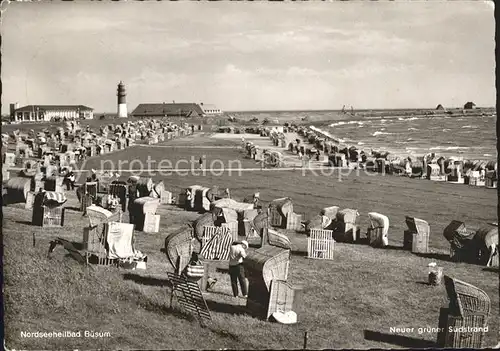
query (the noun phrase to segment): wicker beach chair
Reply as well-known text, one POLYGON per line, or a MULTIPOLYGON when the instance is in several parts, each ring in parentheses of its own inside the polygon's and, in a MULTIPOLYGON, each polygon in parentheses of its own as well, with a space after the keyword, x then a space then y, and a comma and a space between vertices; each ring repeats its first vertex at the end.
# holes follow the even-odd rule
POLYGON ((193 229, 193 235, 201 244, 204 231, 204 227, 207 226, 214 226, 215 224, 216 217, 217 216, 212 213, 205 213, 200 216, 192 223, 193 229))
POLYGON ((87 262, 89 262, 92 256, 96 258, 99 265, 107 265, 112 262, 107 259, 106 236, 107 225, 112 222, 121 222, 121 212, 119 211, 114 213, 101 207, 94 205, 90 205, 86 209, 89 221, 89 225, 83 229, 83 248, 87 262))
POLYGON ((132 224, 135 224, 136 230, 143 231, 146 220, 147 215, 155 215, 160 202, 159 198, 145 197, 141 197, 134 200, 131 208, 129 209, 132 214, 132 224))
POLYGON ((407 225, 408 229, 404 231, 404 243, 403 245, 404 249, 410 250, 414 253, 427 253, 430 233, 430 228, 429 223, 421 219, 415 217, 405 216, 405 221, 407 225))
POLYGON ((482 290, 470 284, 457 279, 452 278, 448 276, 444 276, 446 290, 450 301, 450 313, 464 317, 471 315, 482 315, 488 317, 490 316, 491 306, 491 302, 489 296, 482 290))
POLYGON ((34 200, 32 216, 32 224, 37 226, 48 227, 62 227, 64 224, 64 208, 63 206, 67 200, 64 193, 43 191, 36 194, 34 200))
POLYGON ((287 217, 289 213, 293 213, 293 204, 291 198, 285 197, 287 198, 281 198, 273 200, 269 205, 268 211, 269 225, 274 227, 283 228, 286 226, 287 217))
POLYGON ((357 224, 359 216, 359 212, 355 209, 343 209, 337 213, 334 231, 334 240, 341 242, 348 242, 352 243, 357 241, 360 236, 360 229, 357 224))
POLYGON ((333 220, 335 220, 338 212, 340 208, 338 207, 340 206, 329 206, 331 207, 327 207, 323 208, 320 212, 320 215, 325 216, 333 220))
MULTIPOLYGON (((6 193, 6 199, 8 203, 21 203, 26 202, 28 197, 28 193, 31 188, 31 179, 24 177, 14 177, 9 179, 5 182, 4 186, 6 193)), ((37 191, 40 189, 36 189, 37 191)))
POLYGON ((499 244, 498 237, 498 225, 493 225, 489 224, 489 225, 481 227, 476 233, 474 237, 475 245, 474 245, 477 250, 477 259, 479 263, 487 266, 488 267, 499 267, 499 252, 498 248, 499 244))
POLYGON ((287 249, 291 249, 291 243, 289 239, 285 234, 281 233, 278 232, 270 228, 267 228, 263 230, 262 244, 262 248, 268 245, 282 248, 287 249))
POLYGON ((476 242, 473 240, 476 232, 467 229, 464 222, 454 220, 444 229, 443 233, 444 237, 450 242, 450 255, 451 259, 457 262, 473 262, 477 261, 477 253, 476 242))
POLYGON ((451 348, 481 348, 483 345, 484 336, 490 315, 491 307, 491 301, 488 295, 482 290, 472 285, 457 279, 445 275, 444 279, 449 301, 449 307, 441 310, 438 338, 438 347, 451 348))
POLYGON ((243 211, 241 218, 243 219, 239 223, 238 232, 239 236, 244 236, 248 242, 248 239, 256 239, 260 238, 260 237, 255 228, 254 221, 256 217, 257 217, 259 213, 257 209, 253 209, 251 210, 247 210, 243 211))
POLYGON ((368 213, 371 225, 368 229, 368 237, 370 245, 374 247, 383 247, 388 245, 388 239, 389 219, 388 217, 379 213, 373 212, 368 213))
POLYGON ((286 217, 286 223, 285 227, 288 231, 289 230, 301 231, 303 228, 302 224, 303 214, 299 214, 294 212, 289 212, 286 217))
POLYGON ((305 222, 305 230, 308 235, 312 231, 310 230, 319 229, 332 230, 336 228, 337 223, 336 220, 336 214, 334 219, 330 217, 325 215, 319 215, 313 216, 313 217, 305 222))
MULTIPOLYGON (((289 267, 290 251, 288 250, 272 246, 267 246, 256 250, 250 250, 244 262, 245 272, 249 282, 249 288, 247 302, 247 307, 251 314, 264 319, 268 319, 275 310, 276 301, 271 298, 271 284, 277 280, 287 282, 289 267)), ((287 293, 289 306, 293 305, 289 299, 294 296, 287 293)))
POLYGON ((165 250, 167 257, 173 268, 177 271, 181 271, 186 267, 179 267, 179 261, 185 262, 186 266, 194 249, 193 240, 193 228, 188 227, 186 228, 182 228, 175 232, 170 234, 165 240, 165 250), (184 258, 183 260, 179 260, 180 257, 184 258))
POLYGON ((106 224, 110 222, 121 222, 121 212, 116 212, 114 213, 99 206, 93 205, 87 207, 87 213, 89 221, 89 227, 93 227, 106 224))

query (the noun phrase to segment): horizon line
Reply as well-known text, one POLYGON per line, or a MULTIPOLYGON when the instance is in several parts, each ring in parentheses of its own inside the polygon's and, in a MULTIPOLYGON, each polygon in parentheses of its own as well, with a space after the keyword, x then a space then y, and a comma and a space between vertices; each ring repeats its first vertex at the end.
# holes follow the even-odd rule
MULTIPOLYGON (((342 112, 342 109, 294 109, 290 110, 284 109, 264 109, 262 110, 222 110, 221 114, 228 113, 258 113, 293 112, 342 112)), ((347 108, 343 109, 348 113, 351 111, 359 112, 380 111, 415 111, 419 110, 426 111, 436 111, 438 108, 422 107, 409 107, 407 108, 371 108, 353 109, 347 108)), ((478 110, 485 109, 496 109, 496 106, 477 106, 472 110, 476 109, 478 110)), ((94 108, 94 114, 116 114, 116 111, 111 112, 101 111, 96 111, 94 108)), ((463 107, 442 107, 446 110, 463 110, 463 107)), ((2 116, 9 116, 10 112, 5 114, 2 114, 2 116)), ((133 117, 131 113, 129 116, 133 117)))
MULTIPOLYGON (((228 113, 254 113, 277 112, 342 112, 342 109, 297 109, 291 110, 281 109, 277 109, 273 110, 269 109, 267 110, 222 110, 221 114, 228 113)), ((380 111, 414 111, 418 110, 431 111, 435 111, 437 108, 426 108, 423 107, 419 108, 375 108, 353 109, 353 111, 357 112, 380 111)), ((475 109, 479 110, 484 109, 496 109, 496 106, 476 106, 475 109)), ((449 110, 463 110, 463 107, 444 107, 444 109, 449 110)), ((112 114, 117 112, 93 112, 96 113, 112 114)), ((346 108, 345 111, 350 112, 351 110, 346 108)))

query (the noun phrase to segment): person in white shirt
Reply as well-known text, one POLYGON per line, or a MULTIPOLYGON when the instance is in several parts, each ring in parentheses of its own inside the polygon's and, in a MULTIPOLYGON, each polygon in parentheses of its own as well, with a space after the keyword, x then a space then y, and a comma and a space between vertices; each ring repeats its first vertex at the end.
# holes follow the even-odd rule
POLYGON ((247 241, 244 240, 240 243, 233 243, 230 248, 229 259, 229 271, 231 282, 232 289, 234 297, 238 297, 238 280, 241 287, 243 297, 246 298, 248 293, 248 289, 247 282, 245 276, 243 264, 243 260, 247 255, 246 251, 249 246, 247 241))

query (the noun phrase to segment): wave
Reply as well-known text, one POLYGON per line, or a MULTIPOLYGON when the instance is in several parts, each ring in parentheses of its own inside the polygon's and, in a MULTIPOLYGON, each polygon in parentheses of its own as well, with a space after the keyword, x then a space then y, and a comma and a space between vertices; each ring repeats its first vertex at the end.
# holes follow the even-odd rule
MULTIPOLYGON (((314 126, 310 126, 310 129, 314 131, 318 132, 329 138, 334 139, 338 139, 329 133, 321 129, 314 126)), ((341 140, 340 138, 339 140, 341 140)))
POLYGON ((340 138, 334 136, 328 132, 314 126, 310 126, 310 129, 323 135, 323 137, 326 137, 335 140, 340 143, 346 143, 353 142, 352 140, 340 138))
POLYGON ((446 146, 438 146, 436 147, 432 147, 428 149, 431 150, 465 150, 472 149, 472 147, 468 147, 454 146, 444 147, 446 146))
POLYGON ((333 123, 328 126, 331 127, 346 125, 357 124, 360 126, 361 126, 365 123, 361 121, 338 121, 340 122, 333 123))
POLYGON ((494 155, 490 154, 487 153, 482 155, 488 157, 493 156, 494 155))
POLYGON ((340 121, 340 122, 333 123, 328 126, 331 127, 339 126, 347 124, 347 122, 340 121))
POLYGON ((360 141, 360 142, 357 143, 357 145, 364 145, 365 143, 360 141))
POLYGON ((445 128, 441 130, 444 132, 450 131, 450 129, 449 129, 445 128))
POLYGON ((409 130, 407 131, 417 131, 420 129, 411 127, 407 129, 409 130))
POLYGON ((392 133, 380 131, 377 131, 373 133, 372 136, 384 135, 388 135, 392 134, 392 133))
POLYGON ((471 125, 467 125, 465 126, 460 127, 463 128, 461 129, 468 128, 475 129, 479 127, 471 125))
POLYGON ((423 118, 424 117, 399 117, 398 120, 401 121, 408 121, 419 120, 423 118))

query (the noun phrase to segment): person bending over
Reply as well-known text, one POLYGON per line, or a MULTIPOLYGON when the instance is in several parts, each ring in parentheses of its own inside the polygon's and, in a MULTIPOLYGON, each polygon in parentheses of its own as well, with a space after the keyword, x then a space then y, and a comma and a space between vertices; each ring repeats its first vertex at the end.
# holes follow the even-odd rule
POLYGON ((241 287, 243 297, 246 298, 248 293, 248 288, 247 283, 244 272, 243 261, 247 255, 246 251, 249 246, 247 241, 243 240, 240 244, 236 242, 232 244, 230 248, 229 261, 229 271, 231 282, 232 289, 234 297, 238 297, 238 280, 241 287))

